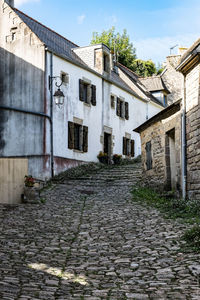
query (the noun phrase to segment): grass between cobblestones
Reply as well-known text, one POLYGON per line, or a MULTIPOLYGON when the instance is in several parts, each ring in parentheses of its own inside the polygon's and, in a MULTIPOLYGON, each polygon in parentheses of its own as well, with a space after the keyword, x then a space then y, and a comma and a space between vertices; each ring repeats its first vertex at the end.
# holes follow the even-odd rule
POLYGON ((200 252, 200 205, 198 201, 192 200, 187 200, 171 198, 166 198, 161 196, 156 192, 149 188, 141 187, 132 189, 133 200, 141 204, 146 205, 153 207, 157 209, 167 218, 175 219, 181 222, 188 223, 195 226, 185 231, 182 237, 186 242, 185 250, 191 250, 196 252, 200 252))

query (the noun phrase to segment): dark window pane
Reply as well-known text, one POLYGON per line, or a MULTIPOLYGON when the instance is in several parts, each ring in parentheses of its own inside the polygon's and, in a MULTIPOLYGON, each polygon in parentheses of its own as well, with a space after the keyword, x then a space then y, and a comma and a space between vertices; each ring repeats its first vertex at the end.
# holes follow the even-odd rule
POLYGON ((88 90, 88 86, 89 85, 85 84, 83 86, 83 100, 86 104, 87 102, 87 98, 88 90))
POLYGON ((77 124, 74 124, 74 149, 79 150, 80 150, 80 130, 81 126, 77 124))
POLYGON ((147 142, 149 143, 146 143, 146 162, 147 170, 153 169, 152 168, 152 161, 151 146, 151 142, 147 142))

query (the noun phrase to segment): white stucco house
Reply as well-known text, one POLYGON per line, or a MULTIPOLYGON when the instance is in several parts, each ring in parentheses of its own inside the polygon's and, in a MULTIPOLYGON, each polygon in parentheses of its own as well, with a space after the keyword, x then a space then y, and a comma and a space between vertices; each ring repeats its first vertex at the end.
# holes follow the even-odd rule
POLYGON ((152 96, 134 73, 122 65, 113 63, 113 58, 109 48, 103 44, 81 47, 77 45, 15 8, 13 1, 6 1, 0 0, 0 119, 0 157, 26 157, 28 161, 28 172, 34 176, 43 179, 83 162, 97 161, 97 156, 100 151, 106 152, 111 156, 118 153, 126 157, 135 157, 141 153, 140 135, 132 131, 137 127, 146 120, 162 110, 163 106, 156 98, 152 96), (64 103, 61 107, 56 104, 53 97, 57 87, 62 81, 61 90, 65 96, 64 103))

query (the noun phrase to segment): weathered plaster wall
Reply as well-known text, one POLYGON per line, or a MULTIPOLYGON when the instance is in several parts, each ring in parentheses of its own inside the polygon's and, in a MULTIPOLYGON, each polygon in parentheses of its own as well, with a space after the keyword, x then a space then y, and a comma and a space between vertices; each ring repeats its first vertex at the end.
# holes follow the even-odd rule
MULTIPOLYGON (((135 98, 129 93, 110 83, 98 76, 88 71, 78 67, 56 56, 53 56, 53 76, 59 76, 62 71, 69 75, 69 83, 60 87, 65 95, 65 101, 63 107, 58 107, 54 104, 53 110, 54 118, 54 145, 55 165, 56 174, 63 168, 79 163, 93 161, 97 161, 97 156, 99 151, 103 151, 103 134, 106 128, 112 131, 113 143, 112 153, 122 154, 122 140, 126 133, 130 134, 131 138, 135 140, 135 156, 139 155, 141 152, 140 139, 139 134, 133 132, 133 128, 137 127, 146 120, 146 115, 147 105, 145 102, 135 98), (83 121, 83 125, 88 127, 88 153, 68 149, 68 121, 73 121, 75 117, 83 121), (90 80, 92 84, 96 85, 96 106, 89 105, 85 104, 79 100, 79 79, 85 79, 90 80), (111 94, 116 97, 120 97, 129 103, 129 120, 119 118, 116 114, 116 100, 115 103, 115 108, 111 108, 110 98, 111 94)), ((156 105, 149 104, 149 117, 161 110, 156 105)), ((50 52, 47 59, 47 66, 46 81, 50 73, 50 52)), ((47 153, 50 149, 50 141, 47 135, 46 139, 47 145, 47 153)), ((47 103, 50 103, 50 94, 47 87, 47 103)))
POLYGON ((200 81, 200 66, 198 65, 190 71, 186 76, 186 126, 187 151, 187 185, 188 197, 191 199, 196 199, 200 200, 200 99, 199 95, 200 91, 199 87, 200 81))
MULTIPOLYGON (((13 11, 7 4, 1 1, 0 12, 0 101, 0 105, 38 112, 44 112, 44 74, 45 64, 44 47, 38 39, 13 11)), ((44 132, 44 118, 39 117, 17 112, 0 109, 0 157, 32 157, 29 161, 29 171, 33 176, 44 177, 49 175, 49 170, 45 175, 43 172, 43 164, 38 163, 44 153, 44 146, 43 142, 44 132)))
POLYGON ((181 124, 181 119, 180 112, 179 112, 167 118, 155 123, 141 133, 142 153, 143 180, 146 185, 161 190, 168 188, 167 167, 166 158, 168 154, 166 147, 166 134, 175 127, 175 141, 176 163, 176 186, 180 191, 181 179, 181 170, 180 166, 181 162, 180 158, 181 156, 181 130, 180 132, 181 124), (152 170, 147 170, 146 161, 146 143, 151 141, 152 153, 152 170))

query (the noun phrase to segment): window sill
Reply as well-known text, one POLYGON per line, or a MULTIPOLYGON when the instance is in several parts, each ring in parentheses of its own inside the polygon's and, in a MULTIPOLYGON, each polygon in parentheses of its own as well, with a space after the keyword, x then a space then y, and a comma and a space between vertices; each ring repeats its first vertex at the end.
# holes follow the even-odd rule
POLYGON ((83 102, 85 106, 90 107, 91 107, 91 104, 89 103, 83 102))
POLYGON ((73 149, 73 152, 78 153, 85 153, 81 150, 79 150, 73 149))

